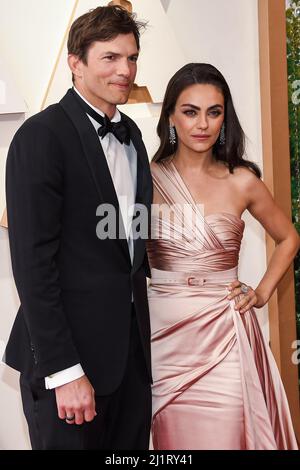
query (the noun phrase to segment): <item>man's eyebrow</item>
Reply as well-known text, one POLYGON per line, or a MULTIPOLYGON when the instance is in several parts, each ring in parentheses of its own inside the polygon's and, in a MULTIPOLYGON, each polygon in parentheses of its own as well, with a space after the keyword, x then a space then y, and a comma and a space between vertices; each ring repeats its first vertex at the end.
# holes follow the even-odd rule
POLYGON ((115 52, 109 51, 105 51, 107 52, 104 52, 100 55, 110 55, 119 56, 120 54, 115 52))
MULTIPOLYGON (((121 56, 121 55, 122 54, 111 51, 107 51, 105 52, 104 52, 100 55, 106 55, 121 56)), ((136 56, 140 55, 139 54, 139 52, 137 51, 129 55, 129 57, 136 56)))

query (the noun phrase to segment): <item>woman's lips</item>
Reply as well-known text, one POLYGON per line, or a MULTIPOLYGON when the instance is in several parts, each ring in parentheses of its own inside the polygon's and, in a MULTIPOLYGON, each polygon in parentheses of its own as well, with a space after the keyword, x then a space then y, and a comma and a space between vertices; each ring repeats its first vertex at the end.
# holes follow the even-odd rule
POLYGON ((192 135, 192 137, 198 140, 206 140, 211 136, 209 135, 204 135, 200 134, 202 135, 192 135))

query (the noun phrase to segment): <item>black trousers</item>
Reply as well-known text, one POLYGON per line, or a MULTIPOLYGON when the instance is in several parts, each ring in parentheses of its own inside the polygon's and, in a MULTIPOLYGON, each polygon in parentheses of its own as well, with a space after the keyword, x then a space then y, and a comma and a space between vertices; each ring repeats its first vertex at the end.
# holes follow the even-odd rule
POLYGON ((21 376, 20 383, 23 406, 29 429, 31 443, 33 450, 52 450, 56 449, 87 450, 144 450, 149 448, 149 443, 151 419, 151 390, 144 357, 138 331, 138 327, 135 315, 132 315, 130 344, 126 369, 122 382, 117 390, 112 395, 95 397, 97 415, 92 422, 79 425, 69 425, 58 417, 55 390, 46 390, 44 380, 33 383, 21 376))

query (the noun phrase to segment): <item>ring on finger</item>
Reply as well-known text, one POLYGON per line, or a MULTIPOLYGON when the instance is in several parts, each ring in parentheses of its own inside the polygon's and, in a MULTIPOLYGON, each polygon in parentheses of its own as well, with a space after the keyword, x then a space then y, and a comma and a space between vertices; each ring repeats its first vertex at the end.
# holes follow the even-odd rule
POLYGON ((245 284, 241 284, 241 291, 243 294, 247 294, 249 292, 250 288, 245 284))
POLYGON ((71 416, 66 416, 65 420, 68 422, 74 421, 75 419, 75 415, 71 416))

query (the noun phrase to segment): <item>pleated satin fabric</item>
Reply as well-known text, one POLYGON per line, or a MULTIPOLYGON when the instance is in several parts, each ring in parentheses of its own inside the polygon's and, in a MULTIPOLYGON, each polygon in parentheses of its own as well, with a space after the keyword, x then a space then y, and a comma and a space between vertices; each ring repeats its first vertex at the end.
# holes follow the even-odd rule
POLYGON ((151 239, 147 246, 152 276, 149 288, 149 299, 152 335, 153 399, 153 419, 152 432, 154 449, 237 450, 253 450, 298 449, 295 437, 286 396, 276 364, 270 349, 263 336, 254 309, 250 310, 243 315, 234 310, 235 301, 229 301, 227 286, 238 277, 238 258, 245 223, 237 216, 227 213, 219 213, 203 216, 200 208, 195 202, 172 161, 165 161, 152 166, 152 173, 154 185, 165 204, 164 210, 159 212, 153 209, 151 239))

